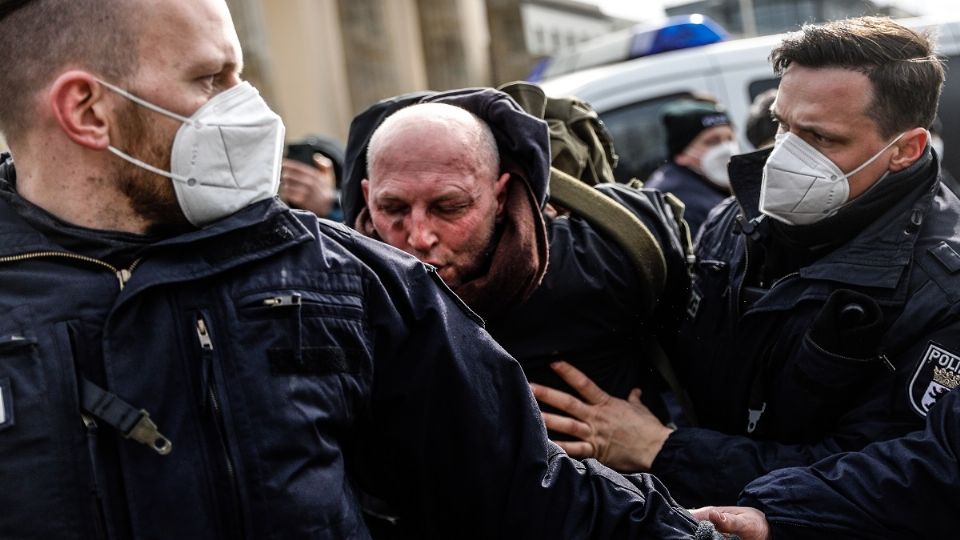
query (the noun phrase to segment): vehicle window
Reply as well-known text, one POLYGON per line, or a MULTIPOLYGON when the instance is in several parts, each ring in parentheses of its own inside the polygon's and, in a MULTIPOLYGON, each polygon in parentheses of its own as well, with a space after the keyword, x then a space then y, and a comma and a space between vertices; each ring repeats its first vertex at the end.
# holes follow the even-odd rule
POLYGON ((678 93, 647 100, 602 113, 600 117, 611 134, 619 159, 618 165, 614 170, 614 176, 618 182, 627 182, 634 177, 645 181, 654 170, 666 161, 666 135, 661 120, 662 109, 672 102, 680 99, 693 97, 691 93, 678 93))
POLYGON ((749 103, 752 103, 755 98, 760 94, 769 89, 778 88, 780 80, 779 78, 773 78, 771 79, 762 79, 751 82, 748 87, 749 97, 749 103))

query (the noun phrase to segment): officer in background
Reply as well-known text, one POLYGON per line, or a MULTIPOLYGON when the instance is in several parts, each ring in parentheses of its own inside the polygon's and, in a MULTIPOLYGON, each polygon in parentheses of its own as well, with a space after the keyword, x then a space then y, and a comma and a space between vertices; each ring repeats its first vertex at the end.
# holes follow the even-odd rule
POLYGON ((685 99, 669 104, 662 114, 662 121, 666 131, 668 162, 652 173, 645 187, 671 193, 685 203, 684 218, 688 222, 692 235, 696 235, 710 210, 730 195, 730 182, 726 167, 732 155, 740 152, 728 114, 713 101, 685 99))

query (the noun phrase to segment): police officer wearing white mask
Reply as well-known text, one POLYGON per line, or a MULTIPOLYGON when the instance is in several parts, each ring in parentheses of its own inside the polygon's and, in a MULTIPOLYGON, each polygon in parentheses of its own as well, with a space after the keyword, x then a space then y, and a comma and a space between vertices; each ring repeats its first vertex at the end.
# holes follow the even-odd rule
POLYGON ((567 408, 591 429, 579 429, 597 457, 621 470, 649 470, 662 479, 682 505, 732 504, 749 480, 783 467, 808 465, 828 456, 921 429, 931 408, 960 381, 960 201, 939 179, 939 156, 931 150, 927 128, 936 113, 945 70, 928 39, 886 18, 865 17, 809 26, 787 37, 770 55, 775 70, 782 78, 772 112, 780 126, 774 148, 732 157, 728 168, 734 197, 721 204, 705 222, 697 246, 691 300, 671 351, 698 417, 700 427, 681 427, 668 433, 639 404, 606 400, 592 392, 587 408, 567 408), (614 420, 603 412, 617 408, 614 420))
POLYGON ((645 186, 674 194, 686 205, 684 217, 690 226, 691 233, 695 235, 706 218, 710 210, 730 195, 730 183, 727 171, 727 165, 731 156, 740 152, 728 115, 716 103, 687 99, 669 104, 662 115, 662 122, 666 130, 669 161, 652 173, 645 186))

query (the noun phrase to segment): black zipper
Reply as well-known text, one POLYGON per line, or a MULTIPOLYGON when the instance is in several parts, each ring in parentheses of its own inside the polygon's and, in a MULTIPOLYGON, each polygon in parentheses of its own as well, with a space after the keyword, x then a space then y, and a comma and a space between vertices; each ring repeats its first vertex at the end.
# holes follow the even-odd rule
POLYGON ((214 346, 203 314, 197 314, 196 329, 201 349, 202 364, 201 369, 201 380, 203 400, 203 412, 209 416, 217 435, 215 445, 219 451, 219 456, 226 478, 230 495, 228 505, 221 499, 217 501, 222 510, 224 538, 244 538, 241 500, 236 469, 229 449, 228 436, 223 415, 220 396, 217 388, 214 361, 214 346))
POLYGON ((98 442, 97 438, 98 426, 95 419, 85 413, 81 413, 81 418, 85 427, 87 438, 87 446, 90 459, 91 472, 90 485, 90 489, 93 500, 94 525, 96 538, 103 540, 108 540, 106 515, 103 500, 102 482, 99 477, 98 470, 98 442))

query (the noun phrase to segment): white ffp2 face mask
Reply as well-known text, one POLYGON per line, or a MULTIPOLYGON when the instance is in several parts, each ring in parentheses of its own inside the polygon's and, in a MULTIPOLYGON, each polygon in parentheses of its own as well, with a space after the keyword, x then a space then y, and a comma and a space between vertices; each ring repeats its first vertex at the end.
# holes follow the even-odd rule
POLYGON ((848 173, 844 173, 828 158, 793 133, 777 134, 774 148, 764 164, 759 206, 762 213, 789 225, 804 225, 811 224, 833 215, 846 203, 849 196, 849 177, 865 168, 903 137, 903 132, 865 162, 848 173))
POLYGON ((127 154, 111 145, 107 148, 117 156, 137 166, 171 179, 180 207, 188 221, 198 227, 234 213, 250 204, 275 196, 279 187, 280 164, 283 148, 284 126, 279 116, 271 110, 254 87, 247 82, 240 83, 216 95, 187 118, 160 107, 107 82, 98 81, 109 89, 144 107, 179 121, 183 124, 176 133, 171 150, 171 171, 165 171, 127 154))
POLYGON ((733 155, 740 153, 739 144, 735 141, 728 141, 710 147, 700 158, 700 168, 704 177, 717 186, 729 191, 730 185, 728 170, 728 163, 733 155))

